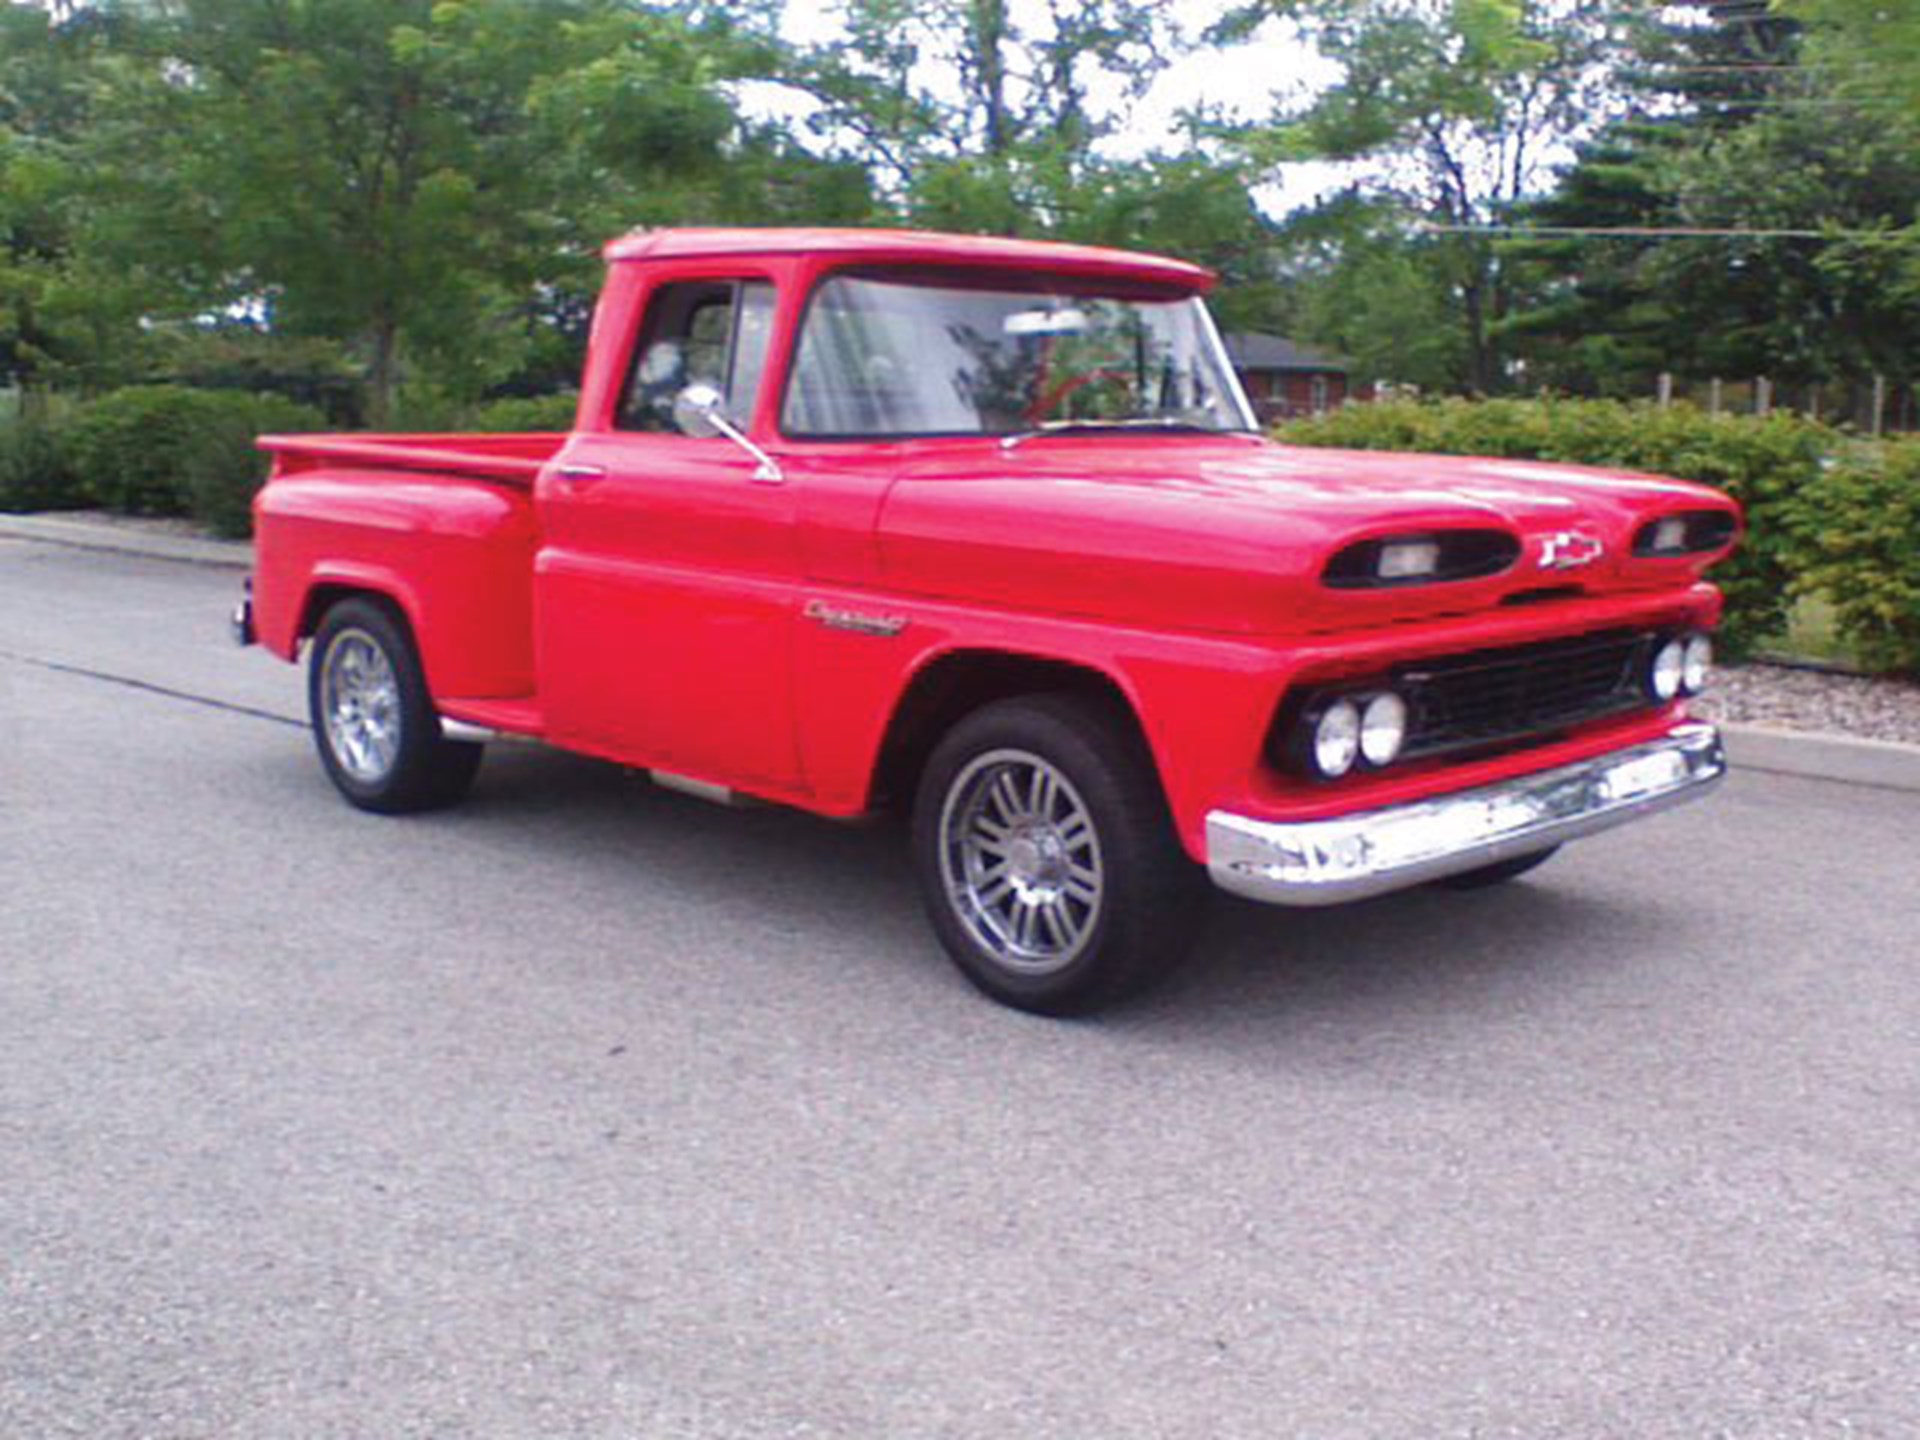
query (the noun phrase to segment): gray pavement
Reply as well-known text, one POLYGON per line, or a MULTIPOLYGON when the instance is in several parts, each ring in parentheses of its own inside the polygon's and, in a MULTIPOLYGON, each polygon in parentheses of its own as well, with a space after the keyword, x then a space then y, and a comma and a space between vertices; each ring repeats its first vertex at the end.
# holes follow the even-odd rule
POLYGON ((333 798, 299 729, 299 674, 223 641, 234 573, 0 540, 0 1436, 1379 1437, 1911 1436, 1920 1413, 1920 810, 1912 794, 1747 773, 1704 804, 1575 846, 1529 882, 1475 897, 1424 891, 1342 911, 1289 915, 1222 900, 1189 967, 1151 1001, 1094 1023, 1046 1023, 989 1006, 956 980, 922 928, 896 832, 705 807, 594 764, 524 746, 490 755, 472 804, 435 818, 376 821, 333 798))

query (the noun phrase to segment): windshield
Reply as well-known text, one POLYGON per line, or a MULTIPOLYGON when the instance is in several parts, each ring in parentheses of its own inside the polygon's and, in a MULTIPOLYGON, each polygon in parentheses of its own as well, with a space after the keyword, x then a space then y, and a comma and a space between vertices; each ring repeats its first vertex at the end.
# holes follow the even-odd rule
POLYGON ((1065 427, 1231 431, 1252 429, 1251 415, 1202 303, 1197 297, 1143 300, 1093 294, 1001 289, 844 275, 826 280, 808 307, 782 414, 782 431, 798 438, 868 438, 943 435, 1005 436, 1065 427))

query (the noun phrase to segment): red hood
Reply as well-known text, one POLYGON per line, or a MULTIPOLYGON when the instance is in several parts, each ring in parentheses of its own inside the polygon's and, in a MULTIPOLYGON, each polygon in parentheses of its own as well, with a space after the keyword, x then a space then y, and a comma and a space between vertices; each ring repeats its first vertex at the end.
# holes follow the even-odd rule
POLYGON ((1574 586, 1584 595, 1665 585, 1724 553, 1678 561, 1632 557, 1632 535, 1650 516, 1675 510, 1732 507, 1717 490, 1654 476, 1525 461, 1294 448, 1248 439, 1091 436, 1030 438, 1011 450, 978 441, 912 445, 887 499, 880 523, 880 559, 890 585, 921 593, 1211 630, 1254 632, 1384 623, 1409 616, 1483 609, 1518 591, 1574 586), (1488 579, 1375 591, 1330 591, 1317 578, 1333 553, 1358 539, 1452 528, 1499 529, 1521 540, 1521 557, 1508 571, 1488 579), (1572 571, 1543 568, 1542 546, 1567 532, 1599 544, 1598 557, 1572 571))

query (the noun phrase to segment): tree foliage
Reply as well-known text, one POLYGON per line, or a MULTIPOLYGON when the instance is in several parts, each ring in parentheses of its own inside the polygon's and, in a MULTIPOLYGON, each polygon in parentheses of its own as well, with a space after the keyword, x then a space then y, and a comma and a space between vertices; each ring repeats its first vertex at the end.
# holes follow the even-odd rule
POLYGON ((95 387, 124 377, 137 339, 136 323, 150 298, 138 260, 126 265, 107 264, 86 242, 111 224, 112 205, 87 163, 88 139, 102 84, 114 72, 113 45, 121 28, 97 11, 64 17, 38 7, 10 4, 0 10, 0 382, 35 387, 61 383, 95 387))
POLYGON ((1791 21, 1742 13, 1736 25, 1653 24, 1643 31, 1632 111, 1585 147, 1553 193, 1525 207, 1525 222, 1577 232, 1511 247, 1512 258, 1532 273, 1534 296, 1510 328, 1535 377, 1565 388, 1600 393, 1647 394, 1657 373, 1769 377, 1807 387, 1867 374, 1912 375, 1913 295, 1903 293, 1901 234, 1920 200, 1920 159, 1881 117, 1835 92, 1826 66, 1803 64, 1800 28, 1791 21))
POLYGON ((783 0, 0 0, 0 386, 93 393, 150 380, 274 390, 323 408, 339 423, 469 411, 478 399, 563 390, 576 375, 605 239, 639 224, 891 223, 1059 238, 1175 252, 1220 271, 1219 309, 1229 328, 1283 328, 1352 356, 1360 373, 1443 391, 1555 386, 1590 393, 1645 394, 1660 370, 1824 383, 1908 375, 1920 292, 1920 124, 1912 9, 1875 0, 1787 0, 1780 15, 1745 2, 1633 8, 1610 0, 1244 0, 1205 37, 1184 33, 1167 0, 841 0, 804 44, 782 26, 802 8, 783 0), (1272 68, 1276 25, 1320 53, 1335 79, 1244 126, 1202 112, 1150 145, 1136 135, 1144 96, 1174 60, 1208 46, 1219 66, 1272 68), (1352 186, 1307 212, 1277 217, 1269 185, 1302 159, 1350 163, 1352 186), (1504 226, 1811 229, 1798 238, 1501 237, 1504 226))
POLYGON ((1487 393, 1505 384, 1500 331, 1515 298, 1500 247, 1479 231, 1506 218, 1549 172, 1557 150, 1604 112, 1609 58, 1622 39, 1620 10, 1607 0, 1312 0, 1260 0, 1233 13, 1217 33, 1225 37, 1244 36, 1275 15, 1292 20, 1339 69, 1339 79, 1304 107, 1285 103, 1268 123, 1241 132, 1240 142, 1253 157, 1274 165, 1307 158, 1375 161, 1364 190, 1446 238, 1420 255, 1457 330, 1465 385, 1487 393))
POLYGON ((591 0, 156 0, 126 6, 139 60, 94 126, 93 152, 140 157, 115 169, 122 211, 185 301, 203 313, 248 315, 284 334, 344 336, 359 349, 378 411, 388 408, 410 360, 457 389, 475 391, 508 375, 528 355, 534 308, 560 257, 583 258, 608 233, 634 223, 723 215, 741 201, 741 158, 756 147, 742 131, 723 84, 766 65, 767 52, 722 21, 699 26, 679 14, 591 0))

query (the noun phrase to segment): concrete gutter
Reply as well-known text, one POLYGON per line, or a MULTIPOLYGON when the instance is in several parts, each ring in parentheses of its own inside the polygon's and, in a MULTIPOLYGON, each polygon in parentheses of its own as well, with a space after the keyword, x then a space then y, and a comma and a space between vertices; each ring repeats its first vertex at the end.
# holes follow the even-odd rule
POLYGON ((69 513, 57 515, 22 515, 0 514, 0 537, 172 561, 245 570, 252 566, 251 543, 176 534, 135 521, 113 520, 69 513))
MULTIPOLYGON (((1748 724, 1722 724, 1731 763, 1737 769, 1747 769, 1920 793, 1920 746, 1748 724)), ((0 515, 0 537, 187 563, 245 570, 253 563, 250 543, 184 536, 121 519, 96 518, 88 515, 0 515)))

